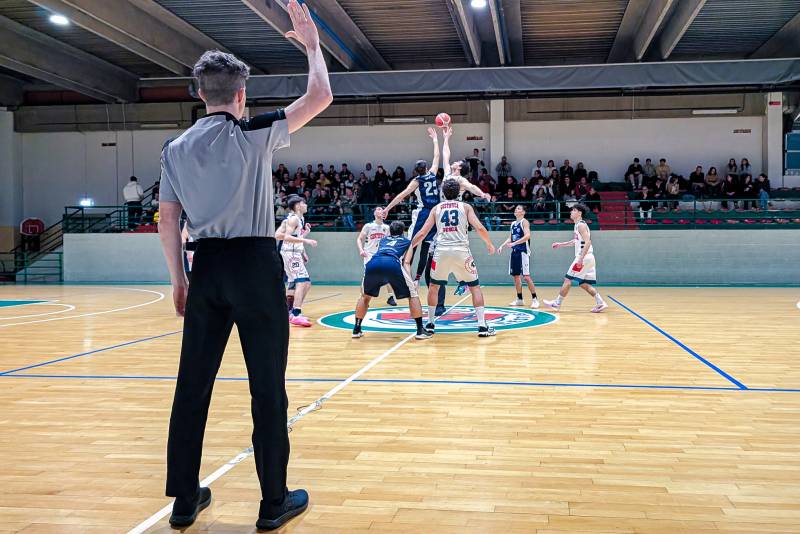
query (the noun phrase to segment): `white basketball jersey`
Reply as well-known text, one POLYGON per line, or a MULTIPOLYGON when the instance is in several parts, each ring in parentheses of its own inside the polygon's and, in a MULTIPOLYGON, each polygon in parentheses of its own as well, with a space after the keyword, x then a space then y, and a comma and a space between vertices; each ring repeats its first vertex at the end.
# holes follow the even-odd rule
POLYGON ((385 237, 389 236, 389 226, 386 224, 379 224, 373 221, 364 225, 364 230, 366 237, 363 247, 364 251, 370 256, 374 255, 377 251, 379 246, 380 240, 385 237))
POLYGON ((436 244, 437 249, 439 248, 469 250, 468 225, 467 215, 464 203, 460 201, 444 201, 437 205, 435 209, 435 217, 437 229, 436 244))
MULTIPOLYGON (((286 219, 287 227, 290 221, 295 221, 296 225, 295 230, 291 233, 287 235, 300 238, 304 229, 305 222, 303 218, 294 213, 290 213, 286 219)), ((291 252, 304 252, 304 244, 301 242, 290 242, 284 241, 281 250, 291 252)))
MULTIPOLYGON (((584 225, 587 233, 587 238, 590 233, 588 225, 585 221, 581 221, 576 223, 574 227, 575 256, 578 257, 582 252, 586 242, 582 238, 578 230, 579 225, 584 225)), ((593 246, 590 245, 589 249, 586 254, 593 254, 593 246)))

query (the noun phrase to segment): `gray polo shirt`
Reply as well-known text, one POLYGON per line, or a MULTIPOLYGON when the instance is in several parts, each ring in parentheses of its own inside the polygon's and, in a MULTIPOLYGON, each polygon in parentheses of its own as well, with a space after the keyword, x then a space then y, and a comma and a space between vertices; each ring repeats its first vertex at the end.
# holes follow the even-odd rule
POLYGON ((162 151, 161 166, 160 200, 179 202, 188 216, 190 236, 195 239, 210 238, 263 237, 275 235, 272 174, 273 151, 289 146, 288 124, 283 109, 246 120, 239 120, 225 112, 207 115, 178 137, 167 144, 162 151))

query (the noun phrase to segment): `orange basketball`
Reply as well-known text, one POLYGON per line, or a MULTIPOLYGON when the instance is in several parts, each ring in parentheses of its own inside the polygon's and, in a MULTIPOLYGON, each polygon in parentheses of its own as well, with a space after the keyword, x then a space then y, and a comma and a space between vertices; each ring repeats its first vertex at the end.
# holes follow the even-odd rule
POLYGON ((437 115, 435 119, 435 123, 438 127, 443 128, 450 124, 451 120, 449 114, 442 112, 437 115))

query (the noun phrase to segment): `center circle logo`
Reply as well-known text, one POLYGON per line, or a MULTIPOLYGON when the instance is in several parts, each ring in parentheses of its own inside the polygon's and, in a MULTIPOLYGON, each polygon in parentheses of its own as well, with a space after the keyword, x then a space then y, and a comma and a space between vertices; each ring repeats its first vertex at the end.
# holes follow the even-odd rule
MULTIPOLYGON (((497 330, 506 330, 539 327, 557 321, 557 316, 550 312, 522 308, 492 307, 488 306, 485 309, 485 317, 488 324, 497 330)), ((369 309, 362 323, 362 330, 377 332, 415 332, 416 325, 407 308, 403 307, 369 309)), ((448 309, 446 313, 436 319, 436 333, 452 333, 475 332, 478 326, 475 312, 472 306, 457 306, 448 309)), ((321 324, 331 328, 351 330, 355 323, 355 312, 351 310, 324 316, 317 321, 321 324)), ((425 309, 422 317, 427 317, 425 309)))

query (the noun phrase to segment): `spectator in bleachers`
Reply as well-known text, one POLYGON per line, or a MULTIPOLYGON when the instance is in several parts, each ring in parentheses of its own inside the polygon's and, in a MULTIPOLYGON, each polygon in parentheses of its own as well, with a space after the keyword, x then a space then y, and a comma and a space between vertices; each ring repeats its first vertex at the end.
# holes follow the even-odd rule
POLYGON ((485 163, 481 160, 480 156, 480 152, 478 148, 475 148, 472 155, 465 158, 469 165, 471 182, 477 182, 478 177, 480 168, 485 166, 485 163))
POLYGON ((719 198, 721 191, 721 180, 717 172, 716 167, 710 167, 705 179, 705 189, 707 197, 713 199, 719 198))
POLYGON ((392 175, 392 179, 395 180, 399 179, 401 181, 405 183, 407 180, 406 174, 404 169, 402 166, 398 166, 392 175))
POLYGON ((368 174, 372 172, 373 166, 371 162, 366 162, 364 172, 366 174, 368 174))
POLYGON ((558 169, 553 169, 550 173, 549 178, 548 176, 550 182, 556 193, 560 195, 560 191, 562 186, 561 179, 558 173, 558 169))
POLYGON ((766 174, 761 173, 755 183, 755 190, 759 199, 759 210, 764 211, 768 210, 771 190, 770 183, 766 174))
POLYGON ((636 191, 640 190, 644 182, 643 176, 640 172, 627 173, 625 178, 632 191, 636 191))
POLYGON ((741 207, 745 210, 750 209, 751 205, 754 210, 756 207, 756 203, 754 199, 756 195, 755 190, 755 186, 752 179, 752 177, 749 173, 744 175, 744 176, 739 187, 739 196, 742 201, 741 207))
POLYGON ((311 164, 307 164, 306 168, 305 175, 307 178, 311 178, 313 175, 313 167, 311 164))
POLYGON ((574 180, 574 170, 570 163, 569 159, 565 159, 563 165, 559 169, 559 175, 563 181, 566 176, 574 180))
POLYGON ((541 159, 539 159, 531 170, 531 176, 535 181, 535 176, 538 171, 541 176, 545 176, 547 172, 545 168, 541 159))
POLYGON ((347 163, 342 163, 341 168, 342 169, 338 172, 342 180, 352 176, 352 172, 349 170, 348 165, 347 163))
POLYGON ((479 180, 484 179, 487 183, 492 191, 497 190, 498 183, 496 179, 488 173, 488 169, 484 168, 481 169, 479 176, 479 180))
POLYGON ((343 224, 350 230, 355 230, 355 224, 353 219, 354 207, 356 203, 356 199, 351 188, 347 188, 344 196, 340 198, 339 203, 341 211, 343 224))
POLYGON ((689 183, 691 194, 698 198, 702 198, 704 196, 706 187, 705 176, 702 166, 698 165, 690 175, 689 183))
POLYGON ((587 196, 586 201, 587 206, 595 213, 600 213, 602 210, 601 196, 594 188, 590 186, 589 193, 587 196))
POLYGON ((626 172, 626 176, 637 174, 642 175, 643 173, 643 168, 638 157, 637 156, 629 166, 626 172))
POLYGON ((739 188, 736 182, 735 175, 731 173, 728 173, 722 185, 721 191, 723 200, 720 206, 724 209, 733 209, 737 207, 737 203, 735 199, 738 197, 738 192, 739 188))
POLYGON ((562 182, 558 189, 558 197, 561 202, 561 208, 560 210, 562 214, 568 214, 573 206, 577 201, 574 184, 569 176, 565 176, 562 182))
POLYGON ((509 176, 503 181, 501 181, 501 185, 498 188, 501 195, 505 197, 507 192, 507 191, 511 191, 515 199, 517 197, 519 188, 513 176, 509 176))
POLYGON ((739 177, 741 178, 746 175, 752 175, 752 168, 749 162, 749 158, 742 158, 741 163, 739 169, 739 177))
POLYGON ((655 201, 655 208, 659 208, 663 205, 661 201, 666 200, 665 182, 660 176, 656 176, 655 180, 651 189, 649 189, 650 193, 655 201))
POLYGON ((585 168, 583 162, 578 162, 578 163, 575 169, 573 178, 575 182, 580 182, 582 178, 588 178, 588 172, 585 168))
POLYGON ((140 223, 142 214, 142 202, 144 195, 143 190, 136 176, 131 176, 129 182, 123 187, 123 198, 127 207, 128 221, 128 229, 134 229, 140 223))
POLYGON ((314 174, 315 180, 319 181, 323 175, 325 175, 324 165, 322 163, 318 163, 316 172, 314 174))
POLYGON ((548 160, 546 171, 546 172, 542 174, 547 177, 552 176, 553 170, 559 171, 555 165, 554 160, 548 160))
POLYGON ((680 177, 673 174, 665 185, 665 197, 673 202, 668 203, 669 210, 677 210, 679 206, 678 200, 681 198, 680 177))
POLYGON ((507 156, 502 156, 500 163, 497 164, 495 169, 498 180, 503 180, 511 174, 512 170, 512 166, 507 160, 507 156))
POLYGON ((666 158, 661 158, 659 161, 659 165, 656 167, 655 174, 656 177, 661 178, 662 182, 666 182, 672 172, 670 167, 667 163, 666 158))
POLYGON ((517 204, 518 200, 512 189, 507 189, 505 193, 501 198, 501 202, 500 206, 499 211, 503 220, 510 220, 513 218, 513 214, 517 204))
POLYGON ((330 164, 328 170, 327 174, 331 177, 335 174, 336 174, 335 166, 332 164, 330 164))
POLYGON ((738 178, 739 171, 738 166, 734 158, 730 158, 726 170, 726 182, 727 180, 727 176, 730 175, 734 177, 734 179, 738 178))
POLYGON ((650 192, 648 187, 645 185, 641 187, 641 191, 638 196, 639 204, 639 216, 640 220, 651 219, 654 206, 654 202, 652 200, 652 196, 650 192))
POLYGON ((576 199, 580 202, 584 202, 589 194, 590 184, 589 184, 586 176, 584 176, 579 179, 575 187, 575 193, 576 199))
POLYGON ((284 173, 288 172, 288 170, 285 165, 286 164, 280 163, 277 168, 273 173, 273 176, 277 179, 282 179, 284 173))
POLYGON ((380 180, 384 180, 388 182, 390 178, 388 174, 383 165, 378 165, 375 173, 374 178, 375 181, 380 180))
POLYGON ((652 163, 651 158, 646 158, 645 164, 642 169, 642 174, 644 179, 648 180, 652 178, 656 175, 656 167, 652 163))

